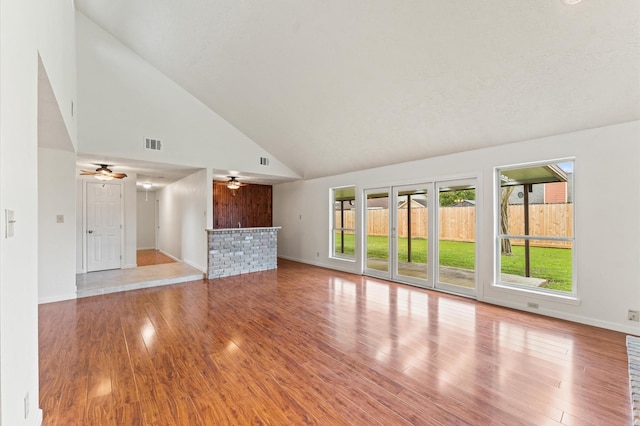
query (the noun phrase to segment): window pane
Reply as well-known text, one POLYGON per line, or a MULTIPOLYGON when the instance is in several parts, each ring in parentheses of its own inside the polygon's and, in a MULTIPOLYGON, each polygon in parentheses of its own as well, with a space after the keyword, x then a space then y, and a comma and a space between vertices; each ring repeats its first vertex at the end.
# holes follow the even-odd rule
POLYGON ((345 259, 355 260, 355 187, 346 187, 344 188, 336 188, 332 190, 333 215, 332 220, 332 257, 344 258, 345 259))
POLYGON ((566 293, 575 293, 572 274, 573 262, 573 226, 574 216, 573 191, 573 161, 565 161, 515 168, 506 168, 499 170, 500 184, 499 230, 500 282, 519 286, 543 288, 566 293))
POLYGON ((528 246, 529 272, 527 276, 527 245, 523 240, 510 239, 501 239, 501 243, 508 241, 511 245, 511 255, 501 254, 501 274, 500 281, 504 283, 527 287, 535 287, 567 292, 572 292, 572 241, 530 240, 528 246))
POLYGON ((501 215, 507 226, 500 232, 504 234, 515 235, 528 235, 562 237, 573 237, 573 203, 568 202, 567 192, 568 182, 553 182, 555 183, 521 185, 501 188, 502 196, 507 198, 502 200, 501 209, 501 215), (524 207, 528 202, 528 230, 525 225, 526 218, 524 207), (504 201, 508 202, 505 210, 504 201))
POLYGON ((476 211, 475 207, 476 193, 475 187, 469 186, 459 187, 441 187, 439 191, 439 236, 438 247, 439 258, 438 283, 460 286, 470 288, 475 288, 475 240, 476 236, 475 223, 475 217, 476 211))

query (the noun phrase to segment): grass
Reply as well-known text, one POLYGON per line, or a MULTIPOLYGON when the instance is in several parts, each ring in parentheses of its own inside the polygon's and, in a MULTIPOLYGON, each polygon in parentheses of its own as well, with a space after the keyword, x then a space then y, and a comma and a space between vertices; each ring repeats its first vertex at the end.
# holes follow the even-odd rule
MULTIPOLYGON (((546 279, 548 283, 547 288, 565 292, 571 292, 572 278, 572 260, 571 249, 531 247, 530 252, 531 276, 546 279)), ((475 243, 440 241, 440 265, 469 269, 474 269, 475 263, 475 243)), ((524 276, 524 246, 512 246, 512 256, 501 256, 501 265, 502 273, 524 276)), ((384 236, 368 236, 367 245, 367 256, 371 258, 388 258, 388 238, 384 236)), ((413 238, 412 243, 412 261, 418 263, 427 263, 427 240, 423 238, 413 238)), ((355 240, 353 234, 345 234, 344 238, 345 248, 345 254, 355 254, 355 240)), ((407 262, 407 238, 399 238, 399 260, 407 262)), ((336 234, 337 247, 340 236, 336 234)))

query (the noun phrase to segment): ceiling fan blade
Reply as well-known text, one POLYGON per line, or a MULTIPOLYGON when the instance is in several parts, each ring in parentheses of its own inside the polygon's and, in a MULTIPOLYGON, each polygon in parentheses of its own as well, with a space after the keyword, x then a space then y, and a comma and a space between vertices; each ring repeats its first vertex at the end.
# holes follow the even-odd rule
POLYGON ((120 179, 127 177, 128 176, 124 173, 113 173, 113 172, 110 174, 113 178, 120 179))
POLYGON ((81 175, 94 175, 98 172, 93 171, 81 170, 80 176, 81 175))

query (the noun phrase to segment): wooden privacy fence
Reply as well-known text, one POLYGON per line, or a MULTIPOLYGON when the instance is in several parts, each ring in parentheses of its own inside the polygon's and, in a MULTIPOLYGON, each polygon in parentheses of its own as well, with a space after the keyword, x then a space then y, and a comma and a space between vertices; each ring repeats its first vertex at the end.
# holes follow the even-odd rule
MULTIPOLYGON (((569 237, 573 232, 573 204, 537 204, 529 206, 530 224, 529 235, 569 237)), ((439 216, 440 228, 440 238, 445 240, 469 242, 473 242, 475 234, 475 206, 467 207, 441 207, 439 216)), ((369 209, 367 213, 367 235, 386 236, 389 217, 389 209, 369 209)), ((427 238, 428 232, 428 208, 411 208, 411 233, 414 238, 427 238)), ((509 210, 509 234, 524 235, 524 210, 522 205, 510 205, 509 210)), ((400 238, 407 237, 408 210, 404 208, 398 210, 398 234, 400 238)), ((551 241, 531 240, 531 246, 571 248, 571 242, 561 241, 551 241)), ((349 210, 344 212, 344 228, 355 228, 355 211, 349 210)), ((511 239, 513 245, 523 245, 523 240, 511 239)), ((336 223, 340 223, 340 211, 336 215, 336 223)))

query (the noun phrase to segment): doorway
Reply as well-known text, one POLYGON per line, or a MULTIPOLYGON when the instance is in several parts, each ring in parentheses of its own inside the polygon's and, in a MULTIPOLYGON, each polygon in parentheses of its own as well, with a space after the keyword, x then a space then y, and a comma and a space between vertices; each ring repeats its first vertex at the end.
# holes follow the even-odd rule
POLYGON ((437 220, 434 236, 437 235, 434 257, 437 261, 438 268, 434 270, 436 288, 453 293, 471 296, 476 296, 476 185, 474 180, 462 180, 464 181, 441 182, 436 184, 435 191, 438 195, 437 220))
POLYGON ((365 207, 364 214, 364 274, 427 288, 433 288, 457 294, 476 296, 476 186, 475 179, 455 181, 437 182, 365 189, 364 194, 365 207))
POLYGON ((86 225, 87 271, 90 272, 121 268, 122 216, 122 188, 120 184, 99 183, 87 182, 86 187, 86 225))
POLYGON ((420 184, 365 190, 365 256, 365 274, 407 283, 430 288, 428 253, 428 196, 430 184, 420 184))

